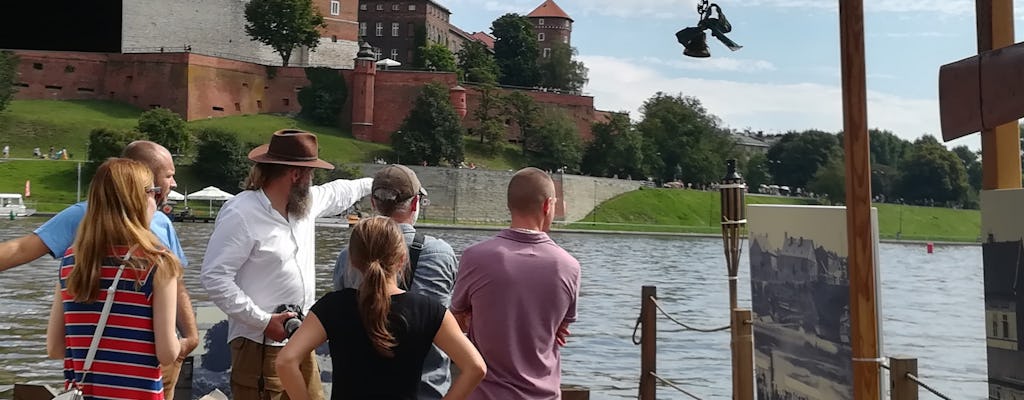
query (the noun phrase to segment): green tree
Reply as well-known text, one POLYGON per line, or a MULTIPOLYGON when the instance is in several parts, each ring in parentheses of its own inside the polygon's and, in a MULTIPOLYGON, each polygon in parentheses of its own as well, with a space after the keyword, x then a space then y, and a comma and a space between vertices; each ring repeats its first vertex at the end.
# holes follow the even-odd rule
POLYGON ((203 180, 212 185, 230 190, 231 189, 240 189, 251 168, 251 163, 247 157, 248 152, 236 135, 232 132, 216 128, 205 128, 197 132, 198 142, 196 159, 194 165, 198 171, 203 171, 203 180))
POLYGON ((577 50, 565 43, 556 43, 551 49, 551 54, 540 63, 541 86, 574 92, 581 92, 583 87, 588 81, 588 69, 581 61, 576 60, 577 50))
POLYGON ((183 118, 176 113, 168 109, 158 107, 142 113, 138 119, 137 130, 147 136, 149 140, 161 144, 172 152, 172 154, 184 154, 189 151, 191 143, 190 135, 186 123, 183 118))
POLYGON ((18 58, 13 52, 7 51, 0 51, 0 111, 4 111, 16 92, 15 86, 17 75, 18 58))
POLYGON ((424 64, 424 68, 435 71, 439 71, 456 72, 457 68, 455 57, 445 44, 431 43, 419 49, 424 64))
POLYGON ((669 95, 659 91, 641 106, 642 119, 637 125, 637 129, 643 136, 648 144, 645 154, 653 159, 647 164, 652 167, 651 171, 661 180, 667 181, 678 177, 688 183, 707 183, 716 182, 721 179, 725 160, 735 147, 735 142, 720 129, 718 118, 707 112, 697 98, 680 95, 669 95))
POLYGON ((290 57, 294 48, 304 46, 311 50, 315 49, 319 43, 320 35, 319 29, 326 26, 324 19, 314 5, 312 0, 251 0, 245 6, 244 14, 246 19, 245 30, 247 34, 255 40, 271 47, 280 55, 284 66, 288 66, 290 57))
POLYGON ((527 155, 527 143, 534 124, 538 117, 539 108, 531 97, 521 91, 513 91, 505 97, 506 114, 517 125, 520 133, 519 138, 522 148, 523 155, 527 155))
POLYGON ((771 183, 771 177, 768 171, 768 158, 762 153, 758 152, 753 154, 747 159, 743 169, 743 176, 751 192, 756 192, 760 185, 764 184, 766 185, 771 183))
POLYGON ((339 179, 355 179, 363 177, 361 170, 357 167, 336 163, 331 163, 335 168, 331 170, 323 169, 316 169, 314 172, 314 185, 321 185, 339 179))
POLYGON ((458 62, 458 69, 464 74, 464 81, 469 82, 485 84, 492 84, 497 82, 500 71, 494 57, 486 46, 482 43, 475 41, 468 41, 457 54, 458 62))
POLYGON ((540 111, 538 119, 545 122, 529 126, 531 131, 526 144, 528 149, 527 158, 530 164, 535 167, 555 171, 563 168, 567 172, 579 171, 579 167, 582 156, 582 144, 576 124, 566 113, 554 106, 540 111))
POLYGON ((592 130, 593 138, 586 147, 582 161, 581 171, 589 175, 610 177, 615 176, 625 177, 630 176, 640 179, 648 176, 644 139, 633 126, 626 113, 613 113, 609 121, 594 123, 592 130))
POLYGON ((107 128, 96 128, 91 131, 89 135, 88 149, 87 156, 88 162, 85 167, 84 175, 90 177, 94 175, 97 168, 110 157, 119 157, 127 145, 133 141, 137 140, 144 139, 144 135, 136 131, 111 129, 107 128))
POLYGON ((300 116, 323 125, 338 126, 342 108, 347 98, 347 87, 343 76, 336 70, 328 68, 305 68, 306 76, 310 83, 299 91, 297 98, 301 106, 300 116))
POLYGON ((427 33, 426 26, 422 24, 415 24, 413 39, 413 45, 414 53, 412 63, 412 67, 416 69, 425 69, 426 66, 423 51, 428 45, 427 33))
POLYGON ((971 150, 966 146, 961 145, 953 148, 952 151, 954 153, 960 158, 964 165, 967 174, 968 182, 973 191, 977 192, 981 190, 983 177, 982 170, 982 166, 979 154, 971 150))
POLYGON ((505 133, 506 131, 502 115, 505 105, 505 101, 499 89, 495 86, 491 84, 482 84, 477 88, 480 94, 478 106, 473 112, 473 116, 478 123, 478 132, 480 139, 480 143, 485 144, 487 152, 492 156, 497 154, 501 149, 505 142, 505 133))
POLYGON ((871 163, 878 164, 898 168, 900 162, 904 157, 911 145, 909 141, 900 138, 890 131, 875 129, 869 129, 871 163))
POLYGON ((836 148, 825 164, 818 168, 811 180, 808 183, 806 188, 810 191, 817 194, 826 196, 830 203, 845 203, 845 165, 842 153, 836 148))
POLYGON ((827 163, 832 155, 840 149, 836 134, 815 130, 809 130, 802 132, 788 132, 778 141, 769 148, 767 155, 769 162, 769 167, 774 183, 785 185, 795 188, 805 188, 819 168, 827 163))
POLYGON ((425 85, 416 100, 414 106, 398 131, 391 135, 392 146, 402 163, 417 163, 425 161, 429 165, 439 165, 442 160, 456 166, 464 160, 463 128, 460 124, 460 119, 450 102, 447 88, 438 82, 425 85))
POLYGON ((498 81, 504 85, 531 87, 537 86, 540 82, 540 75, 537 67, 538 43, 531 24, 527 18, 519 14, 509 13, 492 22, 492 35, 496 38, 494 48, 496 61, 501 73, 498 81))
POLYGON ((947 149, 932 136, 925 136, 915 141, 901 165, 900 194, 909 202, 920 204, 945 203, 958 204, 968 200, 969 188, 966 170, 961 159, 955 154, 947 149))

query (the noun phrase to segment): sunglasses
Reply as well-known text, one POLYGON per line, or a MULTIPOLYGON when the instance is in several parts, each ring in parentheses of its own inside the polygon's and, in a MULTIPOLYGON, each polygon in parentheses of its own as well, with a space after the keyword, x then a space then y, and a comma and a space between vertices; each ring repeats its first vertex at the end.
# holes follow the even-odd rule
POLYGON ((147 194, 158 195, 162 192, 161 187, 158 187, 153 186, 146 188, 145 191, 147 194))

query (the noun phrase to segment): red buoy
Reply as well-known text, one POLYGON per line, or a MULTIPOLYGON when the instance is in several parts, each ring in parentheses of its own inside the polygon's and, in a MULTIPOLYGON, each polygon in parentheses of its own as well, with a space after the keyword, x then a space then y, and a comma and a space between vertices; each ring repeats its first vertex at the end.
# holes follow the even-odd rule
POLYGON ((932 254, 934 250, 934 246, 933 242, 928 242, 926 246, 927 252, 928 254, 932 254))

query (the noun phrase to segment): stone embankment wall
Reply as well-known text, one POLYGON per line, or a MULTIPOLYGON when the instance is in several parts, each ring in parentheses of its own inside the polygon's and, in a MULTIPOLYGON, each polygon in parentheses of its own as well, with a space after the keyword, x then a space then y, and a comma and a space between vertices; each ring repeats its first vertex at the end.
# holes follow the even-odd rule
MULTIPOLYGON (((409 166, 415 172, 428 193, 429 205, 421 211, 421 218, 454 222, 506 222, 511 219, 506 206, 506 189, 513 172, 508 171, 479 170, 433 167, 409 166)), ((552 174, 559 202, 556 208, 556 221, 572 222, 583 219, 597 204, 623 193, 638 189, 641 181, 634 181, 561 174, 552 174)), ((366 176, 371 176, 384 165, 378 164, 356 164, 366 176)), ((369 202, 363 202, 360 209, 369 210, 369 202)))

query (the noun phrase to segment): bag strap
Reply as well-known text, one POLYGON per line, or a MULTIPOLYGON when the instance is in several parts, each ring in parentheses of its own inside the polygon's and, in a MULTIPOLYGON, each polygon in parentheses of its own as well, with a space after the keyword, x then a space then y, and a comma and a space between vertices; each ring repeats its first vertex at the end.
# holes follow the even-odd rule
POLYGON ((119 268, 110 286, 107 290, 107 294, 98 324, 93 336, 91 344, 86 357, 83 369, 82 380, 85 381, 85 376, 89 371, 92 365, 101 338, 111 310, 116 290, 125 267, 125 263, 130 259, 132 254, 137 246, 132 246, 122 259, 122 263, 119 268))
POLYGON ((405 290, 411 289, 420 254, 424 247, 425 235, 419 232, 416 232, 413 242, 409 246, 409 272, 405 278, 405 290))

